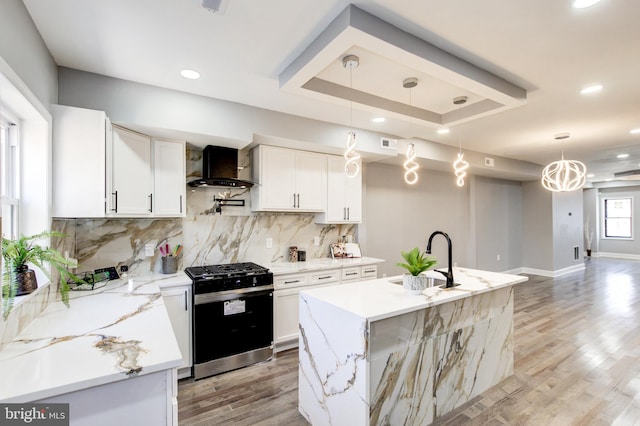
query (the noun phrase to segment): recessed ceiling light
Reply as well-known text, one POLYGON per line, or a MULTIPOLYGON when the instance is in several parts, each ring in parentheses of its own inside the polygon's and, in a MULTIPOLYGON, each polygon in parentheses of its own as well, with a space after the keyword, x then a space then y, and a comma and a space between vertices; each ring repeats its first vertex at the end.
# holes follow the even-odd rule
POLYGON ((618 159, 622 159, 630 157, 629 156, 629 154, 625 153, 621 153, 623 154, 618 154, 617 157, 618 159))
POLYGON ((601 0, 574 0, 573 5, 574 8, 579 8, 577 9, 586 8, 592 6, 598 3, 601 0))
POLYGON ((592 178, 596 176, 592 173, 586 175, 587 178, 592 178))
POLYGON ((596 93, 602 90, 603 88, 603 86, 598 84, 599 85, 594 85, 583 88, 581 91, 582 94, 591 94, 596 93))
POLYGON ((632 129, 630 132, 630 134, 640 134, 640 128, 634 128, 636 129, 632 129))
POLYGON ((201 76, 200 75, 197 71, 189 69, 183 69, 180 73, 184 78, 191 79, 197 79, 201 76))
POLYGON ((612 178, 608 178, 604 180, 608 182, 614 180, 612 178))
POLYGON ((450 129, 446 128, 444 128, 437 130, 437 133, 440 134, 446 134, 450 133, 450 129))
POLYGON ((384 117, 376 117, 372 119, 372 122, 377 123, 382 123, 386 121, 386 118, 384 117))

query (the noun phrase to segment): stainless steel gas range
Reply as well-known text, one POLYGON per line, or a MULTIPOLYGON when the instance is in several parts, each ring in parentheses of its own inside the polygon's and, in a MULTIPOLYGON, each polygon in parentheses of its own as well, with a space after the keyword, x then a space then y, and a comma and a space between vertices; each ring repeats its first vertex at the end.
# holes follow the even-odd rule
POLYGON ((193 323, 193 348, 194 360, 193 375, 196 380, 270 359, 273 355, 273 275, 268 269, 251 262, 186 268, 185 272, 193 281, 194 286, 193 323))

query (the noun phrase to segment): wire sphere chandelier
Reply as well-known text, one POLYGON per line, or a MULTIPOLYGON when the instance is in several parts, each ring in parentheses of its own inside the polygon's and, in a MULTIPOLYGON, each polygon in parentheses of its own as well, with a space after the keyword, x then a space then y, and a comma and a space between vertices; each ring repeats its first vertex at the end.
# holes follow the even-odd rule
MULTIPOLYGON (((554 192, 569 192, 582 188, 586 182, 586 167, 584 163, 576 160, 565 160, 563 149, 561 160, 550 163, 543 170, 541 180, 543 187, 548 190, 554 192)), ((570 134, 566 133, 555 135, 555 140, 561 140, 569 138, 570 134)))

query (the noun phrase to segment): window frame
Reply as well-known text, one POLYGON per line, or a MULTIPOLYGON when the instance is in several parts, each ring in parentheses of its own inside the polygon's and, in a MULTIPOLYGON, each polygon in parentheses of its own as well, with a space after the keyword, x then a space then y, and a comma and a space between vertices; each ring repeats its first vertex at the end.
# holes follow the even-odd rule
POLYGON ((628 196, 607 196, 603 197, 602 202, 602 238, 609 240, 615 240, 630 241, 634 240, 634 197, 630 195, 628 196), (607 219, 621 219, 617 217, 615 218, 607 218, 607 202, 614 201, 616 200, 629 200, 630 204, 630 216, 628 217, 629 221, 630 231, 630 237, 622 236, 607 236, 607 219))
POLYGON ((4 111, 0 116, 0 160, 1 164, 0 189, 0 207, 2 210, 2 236, 9 239, 16 239, 20 234, 20 140, 18 120, 4 111))

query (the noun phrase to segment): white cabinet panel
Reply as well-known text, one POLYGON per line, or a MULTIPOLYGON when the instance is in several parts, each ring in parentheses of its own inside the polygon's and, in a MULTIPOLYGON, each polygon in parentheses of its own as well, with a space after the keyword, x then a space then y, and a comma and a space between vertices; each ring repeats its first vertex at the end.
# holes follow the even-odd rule
MULTIPOLYGON (((278 290, 274 292, 274 342, 277 348, 280 344, 298 339, 298 332, 299 288, 293 288, 285 290, 278 290)), ((296 346, 290 344, 287 348, 296 346)), ((285 349, 280 346, 279 349, 285 349)))
POLYGON ((362 220, 362 175, 360 172, 355 178, 347 177, 344 171, 344 158, 339 156, 327 156, 327 178, 328 182, 327 197, 327 207, 325 212, 320 214, 316 215, 316 223, 360 223, 362 220))
POLYGON ((153 200, 154 204, 153 212, 155 216, 184 216, 185 212, 184 203, 186 198, 185 169, 185 142, 181 141, 170 141, 153 139, 153 146, 154 198, 153 200))
POLYGON ((162 294, 164 303, 167 310, 176 339, 182 355, 183 361, 182 365, 178 367, 178 374, 179 378, 189 377, 191 374, 190 370, 192 365, 192 340, 191 293, 191 285, 181 286, 163 289, 162 294))
POLYGON ((253 180, 258 183, 251 191, 252 211, 287 211, 310 212, 324 211, 326 204, 326 156, 322 154, 276 147, 261 145, 252 150, 252 164, 253 180))
POLYGON ((111 157, 112 160, 109 204, 111 213, 116 215, 147 216, 152 214, 153 198, 151 163, 151 139, 147 136, 114 126, 111 157))
POLYGON ((110 139, 111 128, 105 113, 100 111, 57 105, 51 105, 51 111, 53 118, 53 147, 52 151, 53 165, 53 217, 104 217, 105 213, 106 169, 105 146, 107 135, 110 139))

